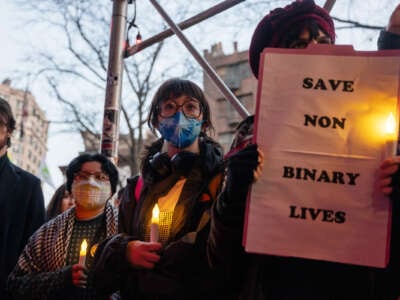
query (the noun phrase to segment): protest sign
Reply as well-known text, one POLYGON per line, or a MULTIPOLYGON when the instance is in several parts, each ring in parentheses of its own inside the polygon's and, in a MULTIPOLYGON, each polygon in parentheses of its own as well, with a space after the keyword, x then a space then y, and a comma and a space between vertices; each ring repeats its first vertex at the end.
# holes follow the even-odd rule
POLYGON ((287 49, 267 49, 262 53, 255 122, 255 140, 266 155, 262 177, 253 187, 248 200, 243 242, 247 252, 306 258, 377 267, 387 266, 391 211, 390 200, 374 189, 376 171, 385 156, 393 155, 397 144, 400 52, 392 50, 384 51, 354 51, 351 46, 316 45, 311 48, 301 50, 287 49), (387 132, 384 127, 392 121, 392 132, 387 132))

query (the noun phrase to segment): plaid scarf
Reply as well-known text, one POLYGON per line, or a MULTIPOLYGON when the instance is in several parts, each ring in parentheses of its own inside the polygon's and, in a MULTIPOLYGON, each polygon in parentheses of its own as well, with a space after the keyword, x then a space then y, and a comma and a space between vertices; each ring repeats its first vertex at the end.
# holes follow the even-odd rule
MULTIPOLYGON (((14 295, 29 295, 31 299, 48 299, 48 296, 71 284, 71 278, 65 275, 69 272, 70 266, 66 266, 66 257, 71 235, 75 221, 75 206, 46 223, 41 227, 32 235, 20 257, 16 266, 9 277, 8 288, 14 295)), ((106 226, 106 238, 117 232, 118 211, 107 203, 105 208, 106 226)))

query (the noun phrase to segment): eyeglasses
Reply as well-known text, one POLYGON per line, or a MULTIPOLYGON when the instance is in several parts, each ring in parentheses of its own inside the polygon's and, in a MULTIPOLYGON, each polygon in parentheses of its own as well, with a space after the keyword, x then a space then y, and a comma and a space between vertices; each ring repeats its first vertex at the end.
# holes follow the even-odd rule
POLYGON ((164 118, 168 118, 173 116, 180 109, 178 108, 182 108, 182 111, 186 117, 191 118, 199 118, 202 112, 202 106, 198 100, 193 98, 190 99, 185 101, 182 105, 178 105, 175 101, 171 100, 167 100, 158 105, 158 113, 160 117, 164 118))
POLYGON ((89 177, 93 177, 97 180, 102 181, 109 181, 109 177, 106 174, 102 173, 94 173, 84 172, 80 172, 75 174, 75 179, 78 180, 88 180, 91 178, 89 177))

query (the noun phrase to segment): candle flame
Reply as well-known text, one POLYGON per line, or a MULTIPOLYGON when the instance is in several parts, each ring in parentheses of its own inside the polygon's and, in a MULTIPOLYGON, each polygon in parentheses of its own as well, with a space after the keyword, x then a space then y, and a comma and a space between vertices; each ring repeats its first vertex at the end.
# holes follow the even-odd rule
POLYGON ((86 239, 84 239, 81 244, 80 251, 80 256, 86 256, 87 250, 87 243, 86 239))
POLYGON ((391 112, 386 120, 385 125, 385 133, 389 135, 395 135, 396 127, 396 121, 394 116, 391 112))
POLYGON ((156 203, 152 211, 152 215, 151 222, 152 223, 158 224, 159 222, 159 214, 160 212, 158 204, 156 203))

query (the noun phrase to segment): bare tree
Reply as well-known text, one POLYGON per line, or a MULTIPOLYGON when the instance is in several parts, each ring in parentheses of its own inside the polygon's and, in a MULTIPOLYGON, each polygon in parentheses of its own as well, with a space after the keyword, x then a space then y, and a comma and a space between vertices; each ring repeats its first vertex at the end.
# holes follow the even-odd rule
MULTIPOLYGON (((71 130, 83 131, 93 137, 92 149, 98 149, 99 145, 108 59, 110 25, 112 6, 112 1, 84 0, 49 0, 33 1, 15 0, 18 6, 30 15, 30 21, 25 27, 39 27, 43 35, 43 40, 36 42, 36 47, 31 49, 28 61, 32 67, 29 72, 42 79, 65 112, 60 120, 52 120, 68 125, 71 130)), ((176 38, 172 37, 124 60, 123 90, 121 102, 120 145, 125 144, 127 151, 119 160, 128 164, 132 175, 138 172, 137 162, 146 134, 144 130, 149 100, 156 87, 166 78, 176 74, 198 80, 201 76, 201 70, 176 38)), ((227 37, 233 40, 245 40, 244 44, 246 48, 252 31, 262 16, 275 7, 286 5, 292 1, 272 0, 249 0, 217 16, 211 21, 207 21, 184 31, 197 47, 206 47, 227 37)), ((139 28, 142 36, 155 34, 166 28, 163 21, 146 1, 136 1, 138 11, 132 11, 132 5, 128 6, 128 21, 132 21, 133 15, 137 16, 128 37, 132 42, 139 28)), ((203 1, 165 1, 168 12, 172 14, 176 23, 215 4, 215 1, 205 0, 203 1)), ((372 29, 375 33, 384 26, 387 20, 383 20, 380 24, 370 24, 352 13, 336 16, 333 9, 333 17, 344 27, 372 29)), ((354 12, 365 9, 364 0, 347 1, 347 11, 354 12)))
MULTIPOLYGON (((72 1, 45 0, 32 3, 20 3, 22 7, 30 10, 32 15, 34 24, 46 24, 46 30, 58 35, 57 44, 62 40, 63 45, 53 45, 55 49, 49 48, 41 48, 33 51, 28 59, 35 67, 35 76, 45 80, 53 95, 59 102, 65 112, 61 121, 72 129, 84 132, 86 137, 91 136, 88 140, 93 143, 88 147, 98 151, 104 100, 104 94, 108 61, 109 28, 112 5, 107 1, 72 1)), ((137 158, 143 146, 147 107, 150 93, 161 80, 160 76, 154 76, 154 69, 164 45, 161 42, 137 56, 124 61, 123 96, 121 100, 121 128, 123 132, 120 145, 125 150, 122 154, 120 161, 129 165, 132 175, 138 172, 137 158)))
MULTIPOLYGON (((108 59, 110 26, 112 7, 111 1, 83 0, 56 0, 26 1, 16 0, 19 6, 30 14, 31 18, 26 26, 38 26, 45 35, 43 41, 54 40, 58 44, 40 45, 33 48, 27 60, 33 66, 30 70, 30 74, 46 82, 52 96, 58 101, 65 112, 57 123, 67 124, 70 129, 82 132, 86 138, 86 147, 98 151, 99 145, 108 59)), ((166 78, 176 74, 183 77, 200 78, 201 70, 189 57, 182 45, 175 46, 177 41, 175 38, 175 44, 170 43, 167 50, 162 54, 165 47, 162 41, 124 60, 123 88, 121 106, 120 162, 129 165, 132 175, 138 172, 137 162, 146 137, 145 126, 149 101, 155 88, 166 78), (159 60, 163 54, 163 61, 159 60)), ((139 28, 141 33, 154 34, 166 28, 162 19, 150 5, 138 0, 137 4, 139 11, 135 11, 136 6, 128 5, 128 23, 132 29, 127 36, 132 42, 139 28)), ((195 13, 194 6, 198 12, 211 6, 214 1, 206 1, 200 5, 186 2, 168 6, 177 21, 195 13)))

